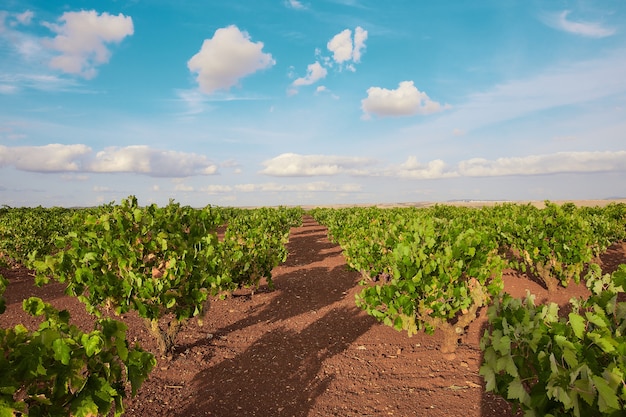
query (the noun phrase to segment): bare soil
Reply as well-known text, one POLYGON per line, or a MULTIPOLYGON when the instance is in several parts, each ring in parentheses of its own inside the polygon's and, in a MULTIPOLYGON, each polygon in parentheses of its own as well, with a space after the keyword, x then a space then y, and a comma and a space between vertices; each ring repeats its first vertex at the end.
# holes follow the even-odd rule
MULTIPOLYGON (((126 416, 146 417, 163 416, 185 417, 208 416, 310 417, 315 416, 430 416, 497 417, 514 415, 507 401, 484 392, 484 383, 478 372, 482 360, 479 343, 486 321, 484 308, 462 341, 453 360, 446 360, 439 349, 442 334, 427 335, 421 332, 413 337, 378 323, 355 306, 355 294, 360 291, 358 272, 348 270, 340 248, 328 241, 326 229, 309 217, 305 217, 303 226, 291 230, 288 261, 273 271, 275 290, 271 291, 264 284, 253 294, 248 290, 241 290, 225 300, 213 299, 203 326, 194 321, 189 322, 178 336, 176 353, 170 358, 158 358, 158 364, 135 398, 128 399, 126 416)), ((71 311, 73 323, 91 331, 93 319, 76 299, 64 295, 62 284, 52 283, 40 288, 34 287, 31 271, 17 267, 0 271, 10 282, 6 295, 8 305, 7 312, 0 316, 0 326, 6 327, 19 323, 35 328, 38 320, 29 317, 21 309, 22 299, 38 295, 56 307, 71 311)), ((587 290, 582 285, 572 285, 548 296, 547 291, 528 277, 507 269, 504 274, 505 290, 515 296, 524 296, 527 289, 536 294, 538 302, 553 301, 563 305, 573 296, 587 296, 587 290)), ((141 319, 131 312, 121 318, 129 327, 128 338, 155 353, 157 349, 141 319)), ((626 243, 612 246, 598 261, 605 272, 611 272, 621 263, 626 263, 626 243)))

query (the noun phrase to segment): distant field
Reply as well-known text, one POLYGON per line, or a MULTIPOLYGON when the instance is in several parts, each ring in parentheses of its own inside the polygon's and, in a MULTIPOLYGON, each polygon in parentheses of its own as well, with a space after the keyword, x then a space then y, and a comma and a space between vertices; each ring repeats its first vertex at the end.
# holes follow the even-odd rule
MULTIPOLYGON (((320 205, 303 205, 302 208, 307 210, 317 207, 344 208, 347 207, 365 207, 374 206, 383 208, 406 207, 430 207, 438 204, 443 205, 450 205, 468 207, 474 207, 493 206, 497 204, 509 203, 522 204, 531 204, 540 208, 544 207, 544 200, 521 200, 517 201, 507 200, 490 200, 486 201, 474 200, 465 200, 461 201, 437 202, 422 202, 390 203, 352 204, 320 205)), ((593 207, 597 206, 602 207, 612 203, 622 203, 626 204, 626 198, 622 199, 581 200, 548 200, 557 204, 572 203, 581 207, 593 207)))

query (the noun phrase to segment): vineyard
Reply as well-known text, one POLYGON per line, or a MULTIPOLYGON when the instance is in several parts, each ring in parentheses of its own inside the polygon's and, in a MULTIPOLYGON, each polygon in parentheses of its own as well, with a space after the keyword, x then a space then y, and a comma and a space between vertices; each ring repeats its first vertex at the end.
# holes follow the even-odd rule
POLYGON ((364 415, 492 416, 507 415, 621 415, 626 402, 625 301, 626 259, 626 206, 618 203, 596 208, 546 202, 542 210, 530 205, 504 204, 483 208, 443 206, 393 209, 365 208, 326 209, 268 208, 250 210, 212 207, 194 209, 171 202, 166 207, 140 206, 133 196, 120 203, 87 209, 0 209, 0 250, 7 287, 1 318, 0 417, 21 409, 33 415, 91 415, 125 411, 125 415, 257 415, 261 416, 364 415))

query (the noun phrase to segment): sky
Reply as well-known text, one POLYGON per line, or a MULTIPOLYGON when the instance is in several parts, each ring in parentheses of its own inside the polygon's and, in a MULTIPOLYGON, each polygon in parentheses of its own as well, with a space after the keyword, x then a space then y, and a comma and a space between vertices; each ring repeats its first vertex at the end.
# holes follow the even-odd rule
POLYGON ((63 1, 0 0, 0 204, 11 206, 89 206, 115 202, 134 194, 141 204, 177 202, 198 207, 400 203, 463 200, 533 200, 626 198, 626 3, 622 1, 459 0, 452 2, 413 0, 259 0, 238 1, 168 0, 63 1))

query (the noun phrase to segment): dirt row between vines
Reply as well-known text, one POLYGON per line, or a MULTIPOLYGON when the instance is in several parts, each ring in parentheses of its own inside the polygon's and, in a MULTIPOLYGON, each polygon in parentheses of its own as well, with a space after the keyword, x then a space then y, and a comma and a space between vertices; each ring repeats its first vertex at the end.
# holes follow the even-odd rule
MULTIPOLYGON (((340 248, 328 241, 326 229, 306 216, 302 227, 292 229, 287 262, 273 270, 275 290, 270 292, 264 284, 253 296, 248 290, 241 290, 225 300, 213 300, 203 326, 191 321, 178 336, 178 349, 172 358, 159 358, 157 366, 136 396, 127 402, 126 416, 144 417, 247 416, 271 417, 338 416, 434 416, 492 417, 513 415, 507 401, 484 392, 484 384, 478 372, 482 358, 479 343, 485 321, 485 310, 470 328, 453 361, 445 360, 439 350, 440 334, 426 335, 421 332, 411 337, 378 323, 355 306, 355 296, 360 290, 358 273, 348 270, 340 248)), ((35 294, 72 313, 72 321, 86 330, 91 330, 93 320, 78 301, 63 294, 63 286, 54 283, 40 288, 35 287, 29 270, 18 268, 0 270, 10 281, 6 296, 8 303, 7 312, 0 316, 0 325, 4 327, 21 322, 35 328, 36 321, 21 312, 21 300, 35 294)), ((529 288, 541 302, 547 299, 546 291, 523 275, 507 270, 504 275, 506 291, 520 297, 529 288)), ((122 318, 129 326, 128 338, 155 353, 157 348, 139 318, 131 313, 122 318)), ((601 260, 604 271, 611 272, 619 263, 626 263, 626 244, 613 246, 601 260)), ((571 286, 549 299, 562 303, 586 291, 582 286, 571 286)))

